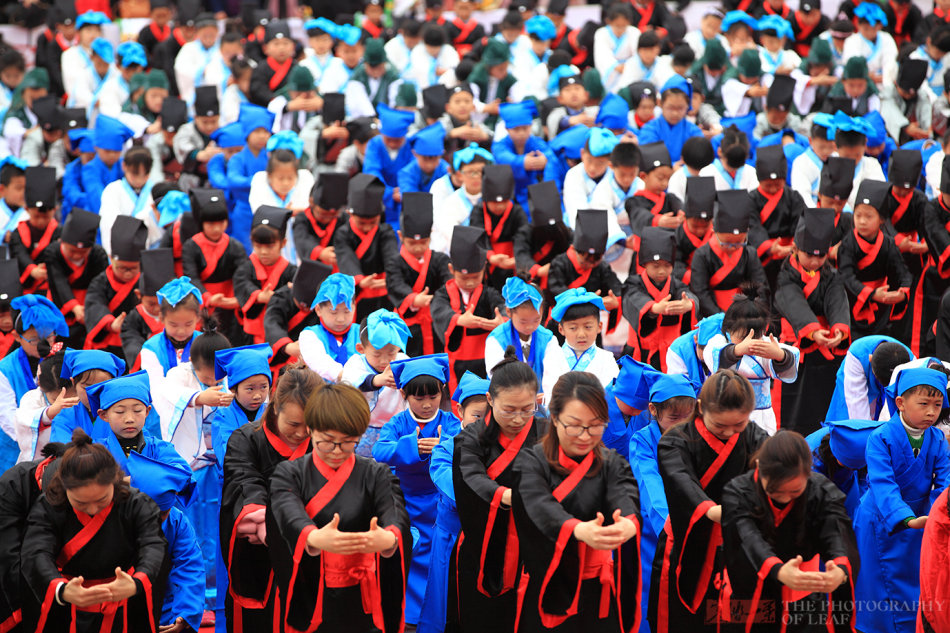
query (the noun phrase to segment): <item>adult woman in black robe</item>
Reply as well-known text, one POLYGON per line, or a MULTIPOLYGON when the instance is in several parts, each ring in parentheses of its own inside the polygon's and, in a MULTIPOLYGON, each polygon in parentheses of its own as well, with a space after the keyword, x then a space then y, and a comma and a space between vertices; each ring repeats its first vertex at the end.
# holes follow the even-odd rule
POLYGON ((522 452, 517 459, 519 481, 514 490, 512 509, 524 560, 516 629, 519 633, 556 631, 564 633, 594 631, 624 633, 638 629, 640 610, 639 509, 637 485, 627 460, 615 451, 604 448, 601 439, 609 416, 602 383, 592 373, 570 372, 561 376, 553 388, 550 403, 551 425, 542 443, 522 452))
POLYGON ((353 386, 328 383, 317 388, 307 403, 305 418, 315 450, 303 459, 281 463, 275 470, 271 482, 271 502, 269 510, 279 531, 271 535, 271 545, 280 540, 290 556, 283 564, 292 570, 288 579, 278 578, 286 630, 325 633, 400 633, 404 628, 406 577, 412 545, 409 517, 398 481, 387 465, 353 454, 371 416, 365 397, 353 386))
POLYGON ((811 472, 811 453, 807 442, 795 431, 780 431, 764 443, 756 456, 756 469, 735 478, 725 486, 722 496, 723 553, 733 601, 740 601, 741 609, 721 609, 733 615, 733 620, 741 622, 745 632, 845 632, 853 630, 853 580, 858 572, 858 554, 850 519, 844 507, 844 494, 822 474, 811 472), (819 560, 824 563, 824 571, 819 571, 819 560))
POLYGON ((538 380, 530 366, 514 359, 514 348, 509 348, 503 361, 493 369, 488 396, 489 409, 484 424, 471 424, 456 436, 453 457, 453 481, 461 528, 450 562, 446 631, 479 633, 512 629, 516 614, 516 597, 520 570, 519 541, 511 511, 512 489, 517 483, 514 464, 519 453, 530 449, 543 434, 536 419, 538 380))
POLYGON ((749 423, 749 417, 755 406, 755 397, 750 382, 733 370, 724 369, 710 376, 703 385, 698 401, 699 414, 694 421, 676 426, 662 436, 657 449, 659 470, 664 482, 670 515, 658 540, 651 578, 649 614, 651 630, 661 633, 685 631, 716 631, 723 562, 721 555, 721 504, 723 487, 732 479, 748 470, 752 456, 768 436, 758 425, 749 423))
POLYGON ((246 424, 232 433, 224 460, 222 496, 220 518, 220 541, 224 563, 228 569, 229 587, 225 608, 229 632, 240 633, 273 630, 276 601, 276 585, 266 534, 269 526, 266 522, 271 476, 280 463, 301 457, 310 451, 310 440, 304 419, 304 409, 308 396, 322 381, 309 369, 296 367, 287 370, 278 381, 276 390, 264 414, 259 421, 246 424))
POLYGON ((159 508, 150 498, 127 485, 122 470, 106 447, 96 444, 80 429, 73 433, 73 441, 59 462, 59 467, 30 514, 21 550, 22 574, 39 603, 39 612, 24 613, 24 630, 55 633, 70 631, 78 633, 107 632, 156 632, 164 594, 164 584, 167 573, 166 542, 162 532, 159 508))

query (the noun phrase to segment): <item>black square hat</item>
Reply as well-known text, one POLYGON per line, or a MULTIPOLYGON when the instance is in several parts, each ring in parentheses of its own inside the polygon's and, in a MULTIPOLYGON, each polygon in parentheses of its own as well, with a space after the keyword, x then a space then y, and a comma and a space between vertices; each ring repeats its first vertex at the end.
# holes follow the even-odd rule
POLYGON ((663 228, 650 226, 643 229, 640 236, 638 255, 638 263, 642 266, 652 262, 664 261, 671 264, 675 262, 676 244, 675 233, 671 230, 663 228))
POLYGON ((431 193, 425 192, 406 192, 402 197, 401 233, 403 238, 422 239, 430 236, 433 222, 433 198, 431 193))
POLYGON ((139 280, 139 291, 142 296, 155 296, 163 286, 176 277, 175 273, 173 249, 169 248, 158 248, 141 252, 141 274, 139 280))
POLYGON ((337 210, 346 207, 349 175, 342 172, 320 172, 317 176, 314 186, 311 190, 310 197, 312 203, 326 210, 337 210))
POLYGON ((821 170, 819 189, 819 194, 837 200, 847 200, 852 191, 855 167, 855 161, 846 158, 831 156, 826 161, 821 170))
POLYGON ((514 189, 515 185, 513 172, 511 166, 507 164, 491 164, 484 167, 482 186, 482 199, 486 202, 501 202, 511 200, 514 195, 514 189))
POLYGON ((448 101, 449 92, 447 87, 442 84, 434 84, 422 90, 423 109, 422 110, 424 117, 428 119, 436 119, 442 116, 448 101))
POLYGON ((886 182, 867 179, 863 179, 859 185, 854 204, 855 208, 859 205, 868 205, 873 207, 880 212, 883 205, 890 190, 890 184, 886 182))
POLYGON ((18 263, 16 259, 0 259, 0 305, 7 309, 12 300, 22 295, 22 287, 20 281, 20 273, 18 263))
POLYGON ((66 128, 66 115, 64 109, 60 106, 58 98, 54 95, 49 95, 34 100, 31 109, 38 119, 38 124, 44 131, 62 130, 66 128))
POLYGON ((907 150, 897 149, 892 152, 889 162, 888 180, 895 187, 906 189, 912 189, 916 187, 919 180, 923 166, 922 156, 920 152, 916 150, 907 150))
POLYGON ((111 228, 111 240, 112 257, 122 261, 137 262, 141 260, 141 254, 145 250, 148 236, 148 231, 143 221, 130 216, 120 215, 115 220, 111 228))
POLYGON ((484 269, 486 262, 488 236, 484 230, 476 227, 458 225, 453 228, 450 249, 450 258, 454 272, 465 274, 480 272, 484 269))
POLYGON ((663 166, 671 167, 672 163, 668 148, 664 142, 655 142, 640 146, 641 157, 640 162, 641 171, 648 172, 656 168, 663 166))
POLYGON ((321 262, 307 259, 303 259, 297 269, 292 281, 292 290, 293 298, 299 303, 309 308, 313 301, 321 284, 333 272, 333 268, 321 262))
POLYGON ((269 226, 277 230, 281 238, 285 238, 287 225, 293 213, 288 209, 267 205, 260 205, 254 213, 252 223, 252 229, 262 225, 269 226))
POLYGON ((357 117, 346 122, 345 125, 348 131, 350 141, 366 142, 375 136, 379 133, 379 125, 374 117, 357 117))
POLYGON ((686 179, 684 209, 685 217, 711 220, 714 216, 717 194, 715 178, 711 176, 693 176, 686 179))
POLYGON ((790 110, 793 98, 796 81, 792 76, 777 74, 768 90, 766 101, 766 107, 786 111, 790 110))
POLYGON ((608 211, 603 209, 581 209, 577 211, 573 243, 575 250, 579 253, 583 253, 603 255, 606 250, 608 233, 608 211))
POLYGON ((187 104, 179 98, 170 96, 163 100, 160 112, 161 121, 163 130, 170 133, 177 131, 180 126, 188 122, 187 104))
POLYGON ((759 181, 780 179, 785 180, 787 175, 787 160, 782 145, 770 145, 772 146, 761 147, 756 150, 756 174, 759 181))
POLYGON ((947 154, 944 158, 942 163, 941 170, 940 184, 939 186, 940 192, 950 194, 950 154, 947 154))
POLYGON ((64 222, 60 240, 78 248, 90 248, 95 244, 100 220, 99 215, 86 210, 74 208, 68 215, 64 222))
POLYGON ((324 102, 321 114, 324 124, 327 125, 337 122, 341 122, 346 120, 345 107, 345 93, 327 93, 323 95, 324 102))
POLYGON ((555 183, 551 181, 542 181, 528 186, 528 196, 532 225, 537 227, 552 226, 563 221, 563 215, 560 194, 555 183))
POLYGON ((25 207, 38 209, 42 211, 50 211, 55 210, 57 199, 56 169, 52 167, 28 167, 25 171, 25 186, 24 203, 25 207))
POLYGON ((266 43, 276 39, 286 38, 291 39, 291 33, 287 21, 280 19, 276 19, 268 22, 265 28, 264 42, 266 43))
POLYGON ((375 176, 365 173, 359 173, 349 180, 347 203, 353 214, 362 217, 375 217, 381 215, 384 211, 384 204, 385 184, 375 176))
POLYGON ((927 61, 919 59, 911 59, 907 58, 900 63, 897 78, 897 86, 906 91, 918 91, 926 78, 929 65, 927 61))
POLYGON ((194 106, 195 116, 215 116, 219 114, 219 103, 217 90, 217 86, 200 86, 195 89, 195 97, 194 106))
POLYGON ((200 231, 200 227, 193 213, 185 211, 178 221, 177 225, 180 243, 186 242, 200 231))
POLYGON ((228 212, 225 194, 222 190, 214 188, 195 188, 190 191, 192 212, 199 227, 201 223, 228 220, 228 212))
POLYGON ((65 112, 66 130, 88 128, 88 121, 85 109, 81 108, 66 108, 65 112))
POLYGON ((202 10, 202 8, 200 0, 178 0, 177 5, 177 10, 176 25, 181 26, 195 26, 198 17, 202 10))
POLYGON ((754 203, 748 191, 744 190, 724 190, 717 193, 718 204, 713 221, 714 232, 723 233, 730 233, 736 235, 748 232, 750 219, 755 211, 754 203))
POLYGON ((835 230, 835 210, 828 208, 806 208, 802 217, 799 221, 794 238, 795 245, 800 250, 810 255, 819 256, 826 254, 831 246, 835 230))

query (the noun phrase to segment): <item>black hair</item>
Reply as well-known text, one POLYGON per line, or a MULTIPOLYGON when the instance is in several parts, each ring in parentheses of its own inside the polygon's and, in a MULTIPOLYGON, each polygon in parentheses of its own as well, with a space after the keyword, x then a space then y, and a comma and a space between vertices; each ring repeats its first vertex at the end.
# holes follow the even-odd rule
POLYGON ((899 365, 906 363, 910 361, 910 355, 907 349, 901 343, 885 341, 878 345, 871 354, 870 366, 872 373, 881 385, 885 386, 889 385, 894 369, 899 365))
POLYGON ((687 44, 681 44, 672 51, 672 64, 675 66, 682 66, 691 67, 696 59, 695 51, 687 44))
MULTIPOLYGON (((767 490, 774 490, 783 483, 799 476, 810 477, 812 465, 812 454, 808 444, 800 434, 793 431, 782 429, 763 443, 753 458, 760 478, 767 480, 767 486, 759 485, 755 486, 759 501, 754 512, 766 541, 774 544, 776 527, 767 490)), ((793 526, 804 525, 807 504, 802 496, 792 501, 791 515, 786 519, 793 526)), ((804 530, 796 529, 792 537, 795 546, 801 547, 804 536, 804 530)))
POLYGON ((648 30, 641 33, 641 34, 638 40, 637 49, 660 46, 660 39, 655 30, 648 30))
POLYGON ((626 18, 628 22, 633 23, 633 16, 631 6, 625 3, 615 3, 609 6, 603 17, 603 23, 608 24, 618 17, 622 17, 626 18))
POLYGON ((420 375, 411 379, 402 389, 407 396, 414 396, 418 397, 435 395, 443 393, 444 383, 434 376, 428 375, 420 375))
POLYGON ((677 87, 672 87, 666 89, 661 95, 661 102, 664 102, 670 96, 675 95, 679 95, 684 97, 689 103, 689 97, 685 91, 677 87))
POLYGON ((727 165, 733 169, 737 169, 744 165, 749 155, 750 144, 746 133, 740 130, 733 124, 724 130, 722 139, 719 149, 727 165))
POLYGON ((734 410, 749 411, 754 410, 756 402, 754 391, 748 379, 732 369, 721 369, 706 379, 700 392, 698 399, 701 404, 703 414, 734 410))
POLYGON ((220 44, 231 43, 237 43, 243 41, 243 34, 239 32, 232 30, 227 30, 220 36, 220 44))
POLYGON ((124 473, 109 450, 104 445, 95 443, 81 428, 76 428, 72 435, 72 440, 58 462, 59 466, 44 491, 48 502, 53 506, 68 507, 66 491, 78 488, 91 483, 102 485, 114 485, 114 502, 119 505, 131 495, 129 484, 125 482, 124 473))
POLYGON ((703 136, 696 136, 686 140, 682 147, 681 156, 685 164, 689 167, 698 170, 714 162, 715 154, 711 142, 703 136))
MULTIPOLYGON (((752 329, 756 338, 764 336, 768 330, 770 322, 770 311, 766 287, 749 282, 743 284, 740 288, 740 293, 735 295, 732 303, 726 311, 723 319, 722 328, 723 332, 732 333, 741 332, 743 337, 752 329)), ((739 343, 738 339, 732 343, 739 343)))
POLYGON ((9 186, 15 177, 25 177, 25 170, 12 163, 7 163, 0 171, 0 185, 9 186))
POLYGON ((592 316, 600 319, 600 311, 598 307, 592 303, 580 303, 568 307, 559 323, 563 324, 570 321, 572 321, 592 316))
POLYGON ((25 60, 22 54, 12 48, 5 48, 0 53, 0 72, 9 68, 14 67, 21 71, 25 71, 25 60))
POLYGON ((648 93, 641 90, 629 90, 629 100, 631 109, 637 109, 644 98, 653 100, 654 104, 657 102, 657 94, 656 90, 652 90, 648 93))
POLYGON ((529 365, 517 359, 515 347, 509 345, 505 350, 504 359, 493 367, 489 387, 489 393, 494 399, 502 390, 516 389, 525 387, 537 391, 539 384, 537 376, 529 365))
POLYGON ((202 310, 201 316, 202 322, 202 333, 194 339, 190 351, 190 358, 193 366, 201 368, 214 366, 215 352, 232 347, 229 340, 218 331, 218 321, 205 310, 202 310))
POLYGON ((231 62, 230 67, 231 72, 234 77, 238 77, 245 72, 253 71, 254 67, 248 59, 241 56, 236 56, 234 60, 231 62))
POLYGON ((515 29, 513 28, 522 29, 524 21, 521 12, 514 10, 509 10, 504 16, 499 26, 499 29, 515 29))
POLYGON ((254 227, 250 234, 250 239, 253 244, 270 245, 281 241, 282 237, 280 232, 275 227, 263 224, 261 224, 254 227))
POLYGON ((610 157, 610 163, 615 167, 639 167, 641 160, 641 152, 639 146, 633 143, 618 143, 611 152, 610 157))
POLYGON ((135 171, 141 168, 147 173, 152 169, 153 161, 151 152, 147 148, 140 146, 129 148, 123 159, 123 167, 135 171))
POLYGON ((270 153, 266 169, 268 174, 279 164, 291 164, 296 165, 298 164, 298 160, 294 153, 288 149, 277 149, 270 153))
POLYGON ((461 60, 455 69, 455 74, 456 78, 459 82, 466 81, 468 77, 474 68, 475 64, 473 60, 467 57, 461 60))
POLYGON ((445 31, 439 24, 431 23, 426 25, 423 30, 422 37, 425 46, 441 47, 445 45, 447 40, 445 31))
POLYGON ((180 301, 175 306, 166 301, 162 301, 160 305, 160 312, 163 317, 174 310, 183 309, 191 310, 200 315, 201 313, 201 302, 192 294, 188 294, 180 301))
POLYGON ((694 420, 697 413, 696 398, 689 396, 674 396, 660 402, 651 402, 656 412, 656 418, 659 419, 665 412, 670 411, 677 413, 681 412, 686 418, 681 422, 690 423, 694 420))
POLYGON ((418 37, 422 30, 424 24, 413 18, 405 18, 401 23, 399 29, 406 35, 410 37, 418 37))
POLYGON ((463 411, 470 405, 483 403, 487 402, 487 396, 482 393, 477 393, 468 396, 458 403, 460 407, 463 411))
POLYGON ((546 64, 549 72, 563 65, 571 65, 571 56, 565 51, 559 49, 553 51, 549 57, 546 64))
POLYGON ((854 131, 838 130, 835 135, 835 142, 838 147, 852 147, 865 146, 867 142, 867 138, 862 132, 854 131))
POLYGON ((915 395, 920 395, 924 397, 934 397, 941 396, 944 394, 934 386, 925 384, 920 384, 910 387, 900 394, 903 399, 915 395))
POLYGON ((63 388, 69 388, 73 385, 71 379, 60 378, 64 356, 64 351, 61 351, 42 360, 39 365, 39 374, 37 380, 37 384, 43 393, 59 392, 63 388))
POLYGON ((817 124, 813 124, 810 129, 810 137, 813 138, 819 137, 823 139, 827 139, 828 128, 817 124))

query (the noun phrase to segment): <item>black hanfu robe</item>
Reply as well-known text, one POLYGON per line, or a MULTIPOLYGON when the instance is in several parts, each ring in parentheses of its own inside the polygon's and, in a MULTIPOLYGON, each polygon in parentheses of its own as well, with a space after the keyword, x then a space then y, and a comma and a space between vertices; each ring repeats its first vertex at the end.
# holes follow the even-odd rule
MULTIPOLYGON (((317 221, 310 208, 308 208, 294 220, 292 229, 296 251, 301 260, 308 259, 321 262, 320 255, 325 248, 333 247, 337 229, 347 223, 347 214, 341 214, 328 224, 324 225, 317 221)), ((333 272, 338 272, 338 268, 334 265, 333 272)))
POLYGON ((696 249, 691 264, 690 287, 699 300, 700 318, 726 311, 742 284, 750 281, 763 287, 768 283, 765 272, 754 248, 748 245, 740 248, 724 249, 714 235, 707 243, 696 249))
POLYGON ((922 330, 929 332, 932 324, 937 318, 940 307, 940 299, 950 287, 950 208, 945 204, 939 194, 936 199, 930 201, 924 211, 924 227, 930 254, 930 265, 924 273, 924 305, 922 317, 922 330))
POLYGON ((133 633, 146 632, 156 633, 164 597, 164 586, 168 568, 166 540, 162 531, 159 507, 148 496, 133 489, 125 499, 115 498, 110 505, 93 516, 76 511, 67 503, 54 507, 44 497, 38 501, 31 512, 22 547, 21 563, 23 576, 41 605, 38 613, 25 614, 24 630, 54 633, 74 631, 78 633, 111 632, 133 633), (114 581, 117 566, 136 579, 137 595, 121 602, 108 602, 82 608, 69 604, 61 606, 55 601, 55 593, 60 582, 82 575, 87 586, 114 581))
POLYGON ((685 284, 689 285, 691 277, 691 262, 696 249, 710 241, 713 235, 711 226, 703 236, 699 236, 690 231, 685 221, 675 230, 676 242, 676 262, 674 262, 674 269, 673 274, 685 284))
POLYGON ((459 381, 466 371, 470 371, 482 377, 486 377, 485 358, 485 343, 491 331, 478 328, 457 326, 458 317, 464 313, 468 305, 475 304, 473 315, 493 320, 496 316, 495 310, 504 311, 505 303, 499 291, 483 283, 473 290, 467 303, 464 300, 461 292, 453 277, 436 291, 430 304, 430 309, 436 338, 436 347, 444 350, 448 356, 450 368, 450 391, 453 392, 459 381))
POLYGON ((263 61, 256 66, 252 72, 249 93, 250 102, 266 108, 276 95, 286 84, 295 62, 293 57, 289 58, 280 64, 271 57, 265 57, 263 61))
POLYGON ((307 306, 302 309, 295 303, 292 288, 285 286, 275 291, 267 305, 263 323, 266 343, 271 346, 273 353, 270 364, 276 376, 283 366, 296 360, 285 352, 287 344, 298 340, 301 331, 305 328, 319 323, 319 319, 314 311, 307 306))
POLYGON ((643 229, 649 226, 658 226, 658 222, 661 216, 675 216, 683 207, 682 202, 675 195, 664 192, 655 193, 640 189, 633 196, 627 199, 624 205, 630 220, 630 226, 635 235, 639 235, 643 229))
MULTIPOLYGON (((492 214, 484 202, 479 210, 473 210, 470 219, 470 226, 484 229, 489 239, 490 248, 486 254, 489 258, 497 254, 503 254, 514 258, 514 244, 515 236, 522 227, 529 225, 529 221, 522 207, 509 200, 506 209, 500 216, 492 214)), ((507 279, 516 273, 514 269, 504 269, 488 263, 484 283, 500 291, 503 287, 507 279)))
POLYGON ((68 345, 76 349, 83 349, 87 328, 75 319, 72 311, 76 305, 84 305, 86 293, 93 279, 109 267, 109 257, 100 245, 93 245, 85 261, 81 265, 76 265, 66 259, 62 252, 60 240, 56 240, 44 250, 41 261, 47 265, 48 283, 49 289, 46 296, 58 306, 65 317, 70 329, 68 345))
POLYGON ((127 283, 120 283, 115 277, 112 266, 110 266, 91 281, 85 297, 85 316, 87 333, 84 348, 105 350, 122 357, 123 353, 121 335, 111 330, 112 323, 124 312, 127 318, 141 302, 134 292, 138 286, 139 274, 127 283))
POLYGON ((175 270, 175 274, 180 277, 183 273, 182 261, 183 245, 189 240, 191 236, 183 233, 182 219, 178 219, 168 227, 159 242, 158 247, 172 249, 175 270))
POLYGON ((529 275, 531 281, 540 287, 547 306, 553 306, 555 297, 549 289, 549 280, 547 275, 542 277, 539 273, 540 268, 551 263, 557 256, 563 254, 570 246, 573 240, 573 233, 566 225, 560 231, 552 226, 534 226, 529 224, 519 229, 514 238, 514 254, 516 261, 516 269, 529 275))
POLYGON ((265 339, 264 322, 267 305, 256 301, 263 287, 268 286, 273 292, 286 286, 293 280, 297 267, 281 257, 272 266, 264 266, 254 252, 249 258, 240 264, 234 276, 234 293, 241 306, 240 311, 243 317, 244 331, 252 337, 255 344, 263 343, 265 339))
POLYGON ((449 258, 444 253, 428 250, 421 261, 407 251, 403 245, 398 255, 387 267, 387 287, 389 299, 394 306, 394 311, 402 317, 410 329, 411 336, 408 342, 406 352, 411 357, 432 354, 443 349, 442 345, 436 345, 441 336, 434 333, 431 306, 416 309, 413 305, 416 296, 428 288, 428 294, 433 294, 444 286, 452 277, 448 270, 449 258))
POLYGON ((636 359, 649 364, 666 373, 666 351, 677 337, 692 330, 699 301, 687 286, 671 274, 662 286, 657 286, 644 270, 638 274, 632 269, 623 286, 623 312, 630 325, 627 344, 631 353, 636 359), (651 312, 655 303, 669 296, 671 300, 678 301, 682 299, 684 294, 693 304, 691 311, 677 315, 658 315, 651 312))
POLYGON ((522 452, 517 459, 519 481, 512 494, 512 510, 524 561, 523 590, 519 597, 518 620, 520 633, 557 631, 583 633, 589 631, 625 633, 639 629, 641 587, 639 541, 641 522, 637 484, 627 460, 614 451, 596 447, 603 455, 602 468, 595 474, 589 475, 593 452, 578 462, 559 451, 560 472, 551 467, 540 444, 522 452), (605 518, 605 524, 612 523, 613 513, 617 510, 637 525, 637 535, 615 551, 597 550, 577 540, 572 533, 578 523, 595 519, 599 511, 605 518))
MULTIPOLYGON (((182 271, 202 293, 205 307, 213 295, 220 293, 226 298, 235 297, 233 279, 238 268, 247 258, 244 246, 237 240, 226 235, 216 242, 211 242, 203 232, 197 233, 182 246, 182 271)), ((233 345, 243 344, 246 336, 239 324, 238 311, 213 307, 209 309, 219 321, 220 331, 226 335, 233 345)))
POLYGON ((723 567, 720 548, 722 541, 720 525, 707 518, 706 513, 711 507, 722 504, 722 491, 727 482, 750 469, 750 460, 769 435, 757 425, 750 422, 742 433, 733 434, 728 441, 719 440, 706 428, 702 419, 698 417, 694 422, 676 426, 661 437, 657 451, 659 471, 664 484, 670 515, 659 537, 652 570, 648 616, 652 630, 658 633, 677 633, 681 631, 717 631, 718 596, 723 567))
POLYGON ((145 341, 164 330, 164 326, 158 317, 148 313, 140 302, 132 311, 128 313, 122 325, 120 336, 123 353, 131 372, 139 371, 141 362, 139 354, 145 341))
POLYGON ((782 318, 781 342, 798 347, 801 351, 801 363, 798 370, 798 378, 795 382, 782 385, 782 400, 781 405, 783 428, 794 430, 806 435, 818 429, 827 411, 833 394, 837 370, 850 345, 850 305, 840 274, 828 263, 812 275, 804 270, 793 255, 785 260, 778 275, 774 304, 775 309, 782 318), (829 330, 832 336, 841 331, 845 336, 833 349, 820 345, 809 336, 817 330, 829 330))
POLYGON ((310 439, 294 448, 290 447, 264 424, 248 423, 234 431, 229 440, 223 466, 223 482, 220 517, 220 542, 224 563, 228 570, 229 588, 225 606, 229 633, 253 633, 273 630, 276 604, 276 587, 272 562, 266 545, 251 544, 249 540, 238 537, 236 527, 250 513, 268 507, 270 498, 270 481, 277 466, 285 461, 301 458, 311 450, 310 439))
POLYGON ((787 184, 774 196, 768 196, 762 192, 761 187, 750 193, 757 212, 752 219, 749 231, 749 243, 755 247, 764 268, 770 287, 774 292, 776 279, 784 258, 777 257, 768 253, 773 245, 789 246, 793 244, 793 239, 799 220, 803 216, 806 205, 800 194, 792 189, 787 184))
POLYGON ((446 633, 478 633, 513 630, 522 564, 520 544, 511 509, 501 504, 504 492, 517 486, 516 459, 521 451, 528 451, 546 431, 541 420, 533 419, 515 438, 508 440, 492 422, 490 411, 484 423, 469 425, 455 437, 453 459, 453 483, 461 530, 450 560, 446 633), (498 437, 484 436, 497 431, 498 437))
MULTIPOLYGON (((929 300, 925 295, 925 274, 931 266, 929 250, 921 255, 909 252, 901 253, 904 262, 911 274, 912 282, 910 289, 910 311, 907 318, 901 320, 900 324, 892 324, 892 329, 899 340, 906 341, 917 358, 933 354, 933 336, 926 330, 936 319, 935 308, 940 297, 929 300)), ((918 243, 927 241, 925 222, 926 210, 929 202, 923 192, 917 189, 907 190, 892 187, 881 209, 881 215, 890 218, 883 228, 885 235, 893 240, 898 249, 905 240, 918 243), (906 196, 899 198, 895 196, 894 191, 906 192, 906 196)))
POLYGON ((336 631, 351 633, 401 633, 405 625, 404 616, 406 580, 412 548, 409 517, 398 481, 387 465, 353 454, 336 470, 331 469, 314 452, 297 461, 281 463, 276 469, 271 481, 271 502, 267 509, 276 531, 268 530, 272 556, 277 556, 275 567, 287 631, 336 631), (330 523, 335 513, 340 516, 339 530, 346 532, 367 532, 374 516, 380 527, 396 535, 396 549, 389 558, 377 553, 343 555, 322 551, 314 555, 308 554, 307 539, 311 532, 330 523))
POLYGON ((48 287, 47 281, 34 279, 31 275, 34 268, 42 262, 42 255, 45 249, 55 240, 59 239, 61 232, 61 227, 56 220, 51 220, 45 229, 41 230, 34 227, 27 221, 22 221, 17 225, 16 230, 10 233, 9 250, 11 259, 16 259, 20 270, 20 282, 24 293, 45 293, 48 287))
POLYGON ((188 41, 181 31, 181 27, 174 27, 171 32, 171 36, 158 43, 153 50, 149 58, 149 65, 153 68, 162 69, 165 73, 169 82, 169 96, 179 97, 179 93, 175 71, 174 64, 178 54, 181 50, 182 46, 188 41))
POLYGON ((393 309, 386 288, 374 289, 363 289, 358 286, 364 277, 377 274, 385 278, 387 270, 385 265, 398 255, 398 240, 395 232, 389 224, 381 223, 365 234, 357 230, 352 219, 336 229, 333 243, 337 259, 337 265, 340 272, 353 276, 356 284, 355 309, 355 322, 359 323, 367 316, 378 309, 393 309))
POLYGON ((722 511, 723 554, 731 590, 730 605, 740 608, 732 609, 723 604, 721 611, 731 613, 733 622, 742 623, 745 632, 845 633, 853 631, 854 582, 859 568, 859 557, 850 518, 844 507, 845 496, 835 485, 821 474, 811 472, 804 494, 780 508, 762 490, 757 470, 735 477, 723 490, 722 511), (819 561, 832 561, 846 572, 849 579, 830 594, 795 591, 779 582, 778 573, 783 564, 799 555, 803 558, 802 571, 819 571, 819 561))

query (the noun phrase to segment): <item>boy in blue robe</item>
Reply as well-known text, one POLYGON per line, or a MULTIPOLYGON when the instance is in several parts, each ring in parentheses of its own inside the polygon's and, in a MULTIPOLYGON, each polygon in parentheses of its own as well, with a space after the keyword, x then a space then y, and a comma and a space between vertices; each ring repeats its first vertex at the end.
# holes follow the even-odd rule
POLYGON ((401 197, 410 192, 429 192, 433 182, 447 174, 449 166, 443 157, 445 150, 445 138, 446 134, 444 126, 437 122, 419 131, 408 140, 414 159, 399 171, 397 177, 398 189, 401 197))
POLYGON ((660 105, 662 114, 644 125, 638 136, 641 145, 657 142, 665 142, 673 163, 680 161, 683 144, 689 138, 703 135, 702 131, 694 124, 687 120, 686 116, 692 104, 692 85, 680 75, 674 75, 660 89, 661 98, 660 105))
POLYGON ((123 171, 120 160, 124 144, 134 136, 134 132, 119 120, 100 114, 96 119, 93 135, 93 143, 96 153, 95 157, 80 168, 80 182, 84 195, 81 208, 98 213, 103 191, 107 184, 122 179, 123 171))
POLYGON ((413 160, 411 145, 406 138, 409 126, 415 121, 415 113, 393 109, 381 103, 377 108, 380 122, 380 134, 374 137, 367 143, 362 171, 377 177, 386 185, 384 197, 385 213, 385 221, 394 227, 398 227, 401 197, 398 182, 398 173, 413 160))
POLYGON ((519 103, 504 103, 499 106, 499 115, 504 122, 508 135, 492 144, 492 153, 495 157, 496 163, 510 165, 514 174, 515 182, 514 201, 523 207, 527 207, 528 197, 527 191, 529 186, 540 181, 548 164, 556 162, 556 158, 545 141, 531 134, 532 124, 537 114, 537 109, 532 100, 526 100, 519 103))
POLYGON ((245 148, 246 138, 244 131, 244 127, 241 121, 236 121, 217 129, 211 133, 210 137, 217 147, 221 148, 223 151, 214 155, 207 163, 208 186, 225 191, 228 198, 229 208, 233 209, 233 202, 230 191, 230 184, 227 173, 227 166, 230 159, 245 148))
POLYGON ((891 633, 914 630, 916 616, 914 606, 920 594, 919 565, 923 530, 932 504, 950 481, 950 454, 943 432, 933 426, 947 406, 947 375, 934 369, 919 368, 902 371, 888 390, 899 410, 892 418, 871 434, 867 444, 868 489, 854 517, 855 534, 862 563, 855 590, 857 601, 856 627, 866 633, 891 633))
POLYGON ((75 428, 81 428, 94 440, 103 438, 96 437, 96 432, 102 432, 102 426, 93 426, 97 416, 95 411, 90 411, 86 393, 86 389, 96 384, 121 376, 126 371, 126 363, 115 355, 102 350, 78 350, 66 348, 64 355, 60 378, 71 381, 76 390, 79 404, 64 410, 54 419, 51 428, 50 441, 68 443, 71 439, 75 428))
POLYGON ((629 356, 624 356, 619 361, 620 371, 613 383, 605 389, 609 418, 603 438, 604 446, 616 450, 624 457, 628 457, 631 438, 634 433, 649 424, 651 419, 648 409, 650 389, 655 381, 664 375, 649 365, 635 360, 629 356))
POLYGON ((914 355, 904 344, 890 337, 881 335, 873 335, 856 339, 849 348, 844 360, 837 370, 835 388, 825 421, 831 421, 851 419, 877 419, 885 405, 885 387, 890 384, 891 376, 896 367, 913 359, 914 355))
POLYGON ((878 420, 841 420, 827 423, 818 430, 810 434, 805 438, 812 450, 812 470, 826 476, 846 495, 845 507, 850 517, 854 517, 862 498, 868 487, 867 472, 866 449, 870 435, 885 422, 878 420))
POLYGON ((591 128, 579 124, 565 130, 549 141, 549 149, 556 160, 547 162, 544 170, 543 181, 552 181, 557 184, 559 192, 563 191, 565 178, 569 170, 581 162, 581 148, 586 144, 591 128))
POLYGON ((390 364, 395 382, 407 402, 407 408, 389 420, 382 428, 379 438, 373 448, 373 456, 377 461, 388 464, 399 479, 412 525, 418 532, 418 538, 414 538, 412 559, 408 577, 405 617, 408 624, 418 624, 428 577, 439 493, 429 474, 431 452, 443 436, 454 436, 459 430, 459 420, 442 406, 449 374, 448 356, 442 354, 394 361, 390 364))
POLYGON ((226 174, 228 185, 229 207, 228 234, 241 242, 247 251, 251 250, 250 235, 253 213, 248 200, 253 176, 258 172, 266 171, 268 160, 266 148, 274 124, 275 114, 260 106, 244 103, 240 108, 238 121, 241 125, 246 146, 227 161, 226 174))

